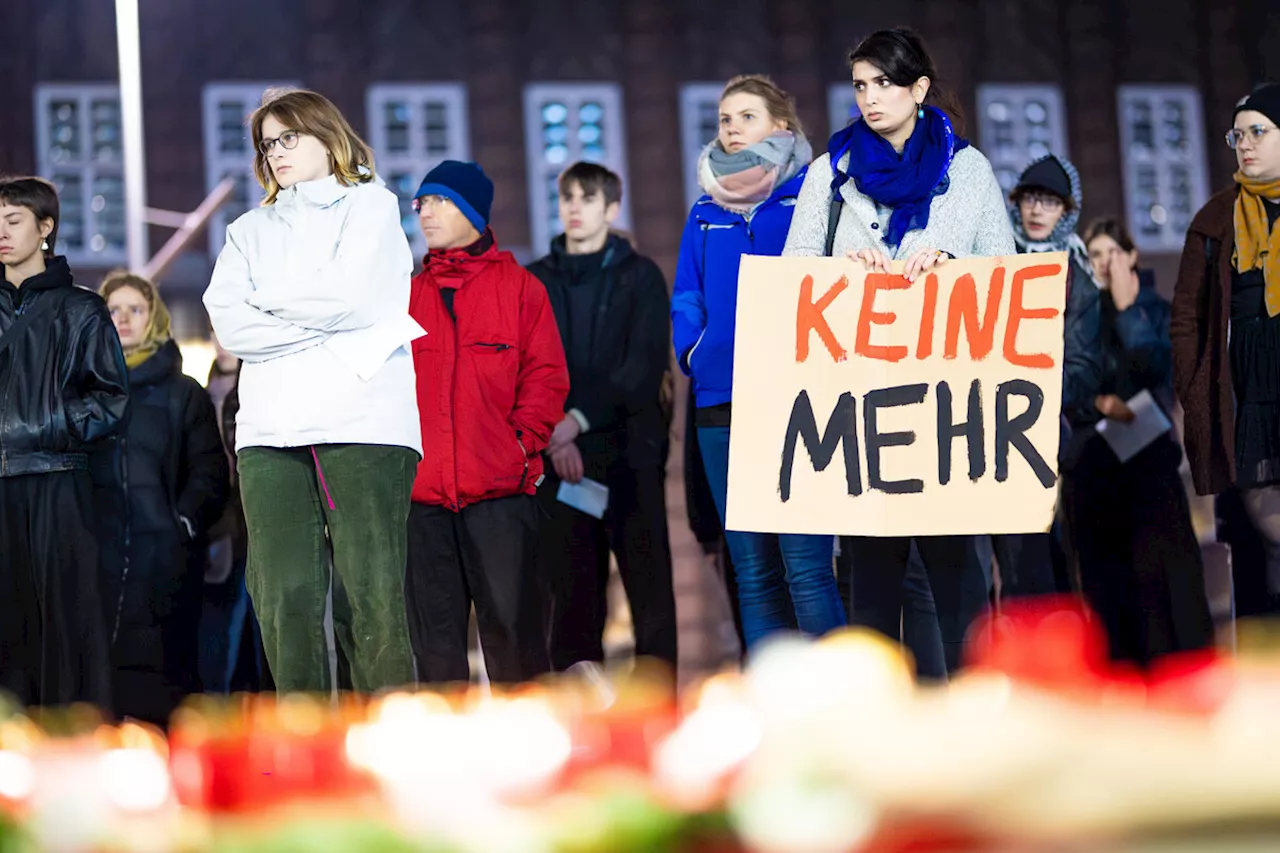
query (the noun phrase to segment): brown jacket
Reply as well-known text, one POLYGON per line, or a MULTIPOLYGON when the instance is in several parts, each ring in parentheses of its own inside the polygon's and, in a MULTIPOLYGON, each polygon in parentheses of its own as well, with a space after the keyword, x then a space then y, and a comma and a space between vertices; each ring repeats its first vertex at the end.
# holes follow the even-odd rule
POLYGON ((1184 442, 1195 488, 1202 495, 1221 493, 1235 483, 1235 405, 1228 348, 1228 330, 1234 238, 1233 211, 1237 190, 1235 186, 1214 195, 1195 217, 1189 229, 1183 251, 1173 299, 1170 326, 1175 390, 1184 410, 1184 442))

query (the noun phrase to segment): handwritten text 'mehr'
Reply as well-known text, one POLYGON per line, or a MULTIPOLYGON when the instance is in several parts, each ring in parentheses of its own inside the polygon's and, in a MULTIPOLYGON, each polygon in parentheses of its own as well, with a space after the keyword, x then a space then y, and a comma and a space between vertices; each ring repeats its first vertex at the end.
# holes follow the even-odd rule
MULTIPOLYGON (((800 285, 795 322, 795 363, 809 363, 815 336, 835 364, 851 360, 845 342, 852 343, 852 358, 896 364, 908 359, 987 362, 1000 344, 997 357, 1020 375, 997 384, 991 400, 984 396, 980 378, 969 381, 966 411, 959 422, 953 416, 954 393, 948 381, 933 382, 937 451, 937 484, 946 485, 952 478, 952 445, 957 438, 965 439, 969 480, 976 482, 987 474, 985 408, 994 405, 994 480, 1003 484, 1009 477, 1009 448, 1017 450, 1044 489, 1056 484, 1056 472, 1027 435, 1044 413, 1045 390, 1030 376, 1056 368, 1051 353, 1019 351, 1019 333, 1029 321, 1057 319, 1058 308, 1027 306, 1028 284, 1062 275, 1060 263, 1018 267, 1010 277, 1002 264, 992 270, 983 300, 973 274, 959 274, 944 291, 945 304, 940 311, 939 273, 931 273, 912 283, 899 274, 873 273, 866 275, 860 302, 838 299, 850 286, 843 275, 815 300, 813 275, 805 276, 800 285), (901 295, 900 306, 911 309, 909 318, 876 305, 882 294, 888 299, 901 295), (1010 406, 1013 396, 1025 400, 1025 406, 1010 406), (848 335, 849 318, 855 308, 852 336, 848 335), (842 342, 832 325, 846 333, 842 342)), ((922 405, 930 398, 930 383, 916 382, 866 391, 861 397, 862 419, 857 418, 858 402, 850 391, 840 395, 820 434, 809 393, 803 389, 795 396, 783 441, 778 489, 783 502, 790 500, 796 447, 802 440, 815 472, 826 470, 842 443, 847 494, 858 497, 865 490, 860 455, 866 455, 866 488, 888 494, 922 493, 926 485, 921 478, 890 479, 884 475, 881 455, 884 448, 913 446, 916 430, 880 431, 880 413, 889 408, 922 405)))

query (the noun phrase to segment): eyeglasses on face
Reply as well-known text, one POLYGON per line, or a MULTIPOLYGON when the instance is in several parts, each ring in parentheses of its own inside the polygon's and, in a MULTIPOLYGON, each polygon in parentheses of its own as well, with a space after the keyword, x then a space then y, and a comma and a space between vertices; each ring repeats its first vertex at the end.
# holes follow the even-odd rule
POLYGON ((1243 129, 1233 128, 1226 133, 1225 138, 1228 148, 1236 149, 1241 141, 1247 137, 1256 144, 1260 142, 1267 132, 1278 129, 1274 126, 1255 124, 1243 129))
POLYGON ((1024 193, 1019 200, 1020 205, 1032 210, 1038 205, 1044 210, 1048 212, 1053 212, 1062 209, 1064 205, 1064 200, 1054 194, 1038 193, 1024 193))
POLYGON ((428 195, 415 198, 411 201, 411 207, 415 212, 419 212, 424 207, 433 210, 437 210, 452 204, 451 200, 444 196, 436 195, 428 195))
POLYGON ((287 130, 275 138, 264 138, 259 144, 259 149, 264 156, 269 155, 278 143, 284 150, 291 150, 297 147, 301 135, 297 131, 291 130, 287 130))

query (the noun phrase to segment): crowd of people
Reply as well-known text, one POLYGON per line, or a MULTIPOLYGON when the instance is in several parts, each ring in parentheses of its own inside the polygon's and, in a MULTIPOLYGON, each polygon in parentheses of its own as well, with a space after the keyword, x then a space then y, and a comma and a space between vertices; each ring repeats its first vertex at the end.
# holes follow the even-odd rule
POLYGON ((1178 401, 1186 411, 1185 452, 1199 493, 1237 493, 1263 545, 1271 596, 1280 596, 1280 262, 1280 84, 1261 87, 1239 102, 1226 140, 1239 159, 1234 184, 1211 199, 1190 227, 1172 305, 1160 296, 1122 222, 1104 217, 1079 230, 1084 188, 1073 164, 1056 152, 1029 164, 1007 197, 984 156, 964 136, 962 119, 918 35, 896 28, 869 35, 848 56, 859 116, 815 153, 791 97, 763 75, 736 76, 722 91, 718 132, 697 161, 703 195, 688 214, 673 283, 614 226, 624 189, 618 175, 595 163, 573 163, 558 179, 561 234, 527 270, 500 246, 489 221, 496 189, 479 164, 446 160, 427 173, 412 202, 429 249, 416 275, 397 200, 374 172, 374 154, 327 98, 304 90, 269 92, 248 121, 264 203, 231 223, 204 299, 219 350, 206 389, 186 376, 159 289, 137 274, 113 272, 95 294, 77 285, 57 248, 58 194, 38 177, 0 180, 0 689, 31 705, 91 701, 118 715, 162 723, 188 693, 246 688, 321 691, 467 681, 472 614, 489 679, 514 683, 602 658, 609 575, 615 561, 633 613, 636 653, 676 666, 679 651, 665 490, 671 420, 671 363, 691 379, 685 465, 690 527, 719 562, 745 654, 783 630, 821 635, 851 622, 907 643, 923 678, 944 679, 960 666, 968 628, 997 597, 1080 592, 1107 628, 1113 657, 1145 666, 1167 654, 1214 643, 1199 548, 1181 478, 1182 446, 1172 431, 1122 463, 1096 429, 1101 420, 1132 421, 1131 400, 1145 391, 1171 416, 1178 401), (838 256, 879 272, 900 261, 909 280, 957 258, 1067 252, 1058 516, 1049 533, 986 536, 844 537, 725 530, 729 449, 732 409, 738 268, 743 255, 838 256))

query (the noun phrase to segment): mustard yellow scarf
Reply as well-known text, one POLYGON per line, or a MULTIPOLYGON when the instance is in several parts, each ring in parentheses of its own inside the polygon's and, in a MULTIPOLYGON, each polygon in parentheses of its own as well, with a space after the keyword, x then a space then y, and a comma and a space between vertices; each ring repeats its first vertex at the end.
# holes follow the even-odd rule
POLYGON ((158 295, 154 294, 149 322, 142 341, 139 345, 126 354, 126 364, 129 369, 136 368, 157 352, 159 348, 171 339, 171 320, 167 308, 158 295))
POLYGON ((1235 254, 1234 266, 1240 272, 1259 269, 1263 270, 1265 303, 1269 317, 1280 315, 1280 227, 1272 228, 1262 199, 1280 200, 1280 181, 1257 181, 1237 172, 1234 178, 1241 188, 1234 205, 1235 254))

